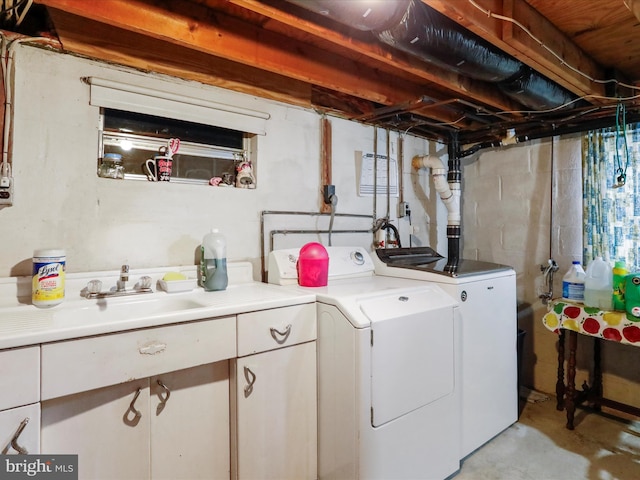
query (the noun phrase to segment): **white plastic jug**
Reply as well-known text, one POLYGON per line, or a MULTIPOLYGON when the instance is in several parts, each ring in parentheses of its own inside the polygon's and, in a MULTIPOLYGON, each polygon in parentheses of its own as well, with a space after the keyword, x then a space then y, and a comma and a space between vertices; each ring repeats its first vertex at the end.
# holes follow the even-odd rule
POLYGON ((613 290, 612 281, 613 276, 610 264, 598 256, 589 263, 586 271, 584 297, 584 305, 599 308, 602 310, 612 310, 612 294, 613 290))
POLYGON ((564 275, 562 285, 563 299, 579 303, 583 303, 584 299, 584 283, 586 275, 581 265, 580 261, 573 261, 572 265, 568 272, 564 275))

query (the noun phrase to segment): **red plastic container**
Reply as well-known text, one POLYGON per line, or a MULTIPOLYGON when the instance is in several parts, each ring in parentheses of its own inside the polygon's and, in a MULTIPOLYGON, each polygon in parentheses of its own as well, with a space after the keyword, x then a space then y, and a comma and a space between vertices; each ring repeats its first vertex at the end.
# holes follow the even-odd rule
POLYGON ((298 282, 300 286, 315 287, 326 286, 328 281, 328 274, 329 256, 324 246, 319 243, 313 242, 305 245, 301 248, 297 264, 298 282))

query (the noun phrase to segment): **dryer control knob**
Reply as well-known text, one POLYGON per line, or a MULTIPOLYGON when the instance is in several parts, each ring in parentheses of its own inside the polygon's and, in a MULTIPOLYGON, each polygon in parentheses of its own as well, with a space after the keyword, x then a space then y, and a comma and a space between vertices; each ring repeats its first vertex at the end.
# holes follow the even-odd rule
POLYGON ((353 251, 350 256, 353 261, 356 265, 362 265, 366 262, 365 261, 364 257, 360 251, 353 251))

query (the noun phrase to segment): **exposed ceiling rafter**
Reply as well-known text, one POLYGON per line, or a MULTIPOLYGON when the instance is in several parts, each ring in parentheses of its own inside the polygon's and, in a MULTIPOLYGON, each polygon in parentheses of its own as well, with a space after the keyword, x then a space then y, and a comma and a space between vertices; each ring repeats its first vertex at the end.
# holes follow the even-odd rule
MULTIPOLYGON (((616 101, 605 97, 610 88, 588 78, 600 79, 611 73, 612 68, 595 61, 566 26, 563 30, 535 8, 537 0, 475 0, 471 1, 417 0, 449 18, 578 97, 585 97, 587 101, 568 109, 534 114, 490 83, 469 78, 384 44, 371 35, 350 28, 281 0, 103 0, 96 2, 81 0, 34 0, 45 7, 64 51, 227 88, 306 107, 360 121, 412 132, 417 135, 447 141, 454 136, 464 141, 499 140, 509 128, 518 128, 524 137, 556 134, 564 129, 575 129, 578 122, 596 120, 604 124, 614 116, 616 101), (536 36, 535 40, 513 22, 517 22, 536 36), (495 16, 512 17, 513 23, 495 16), (551 54, 550 49, 561 57, 563 62, 551 54)), ((627 101, 631 111, 638 102, 627 101)), ((621 0, 601 0, 610 5, 621 0)), ((626 15, 635 18, 622 4, 626 15)), ((629 83, 618 71, 617 77, 629 83)))

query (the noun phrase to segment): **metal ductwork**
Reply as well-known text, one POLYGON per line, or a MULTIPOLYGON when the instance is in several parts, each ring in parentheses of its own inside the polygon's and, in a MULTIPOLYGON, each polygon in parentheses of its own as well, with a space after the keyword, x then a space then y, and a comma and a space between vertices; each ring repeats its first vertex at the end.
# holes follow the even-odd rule
POLYGON ((494 83, 507 95, 528 108, 538 110, 556 108, 576 99, 572 94, 545 77, 535 72, 518 60, 506 54, 490 43, 418 0, 351 1, 339 0, 286 0, 352 28, 373 33, 379 40, 393 47, 466 77, 494 83))

